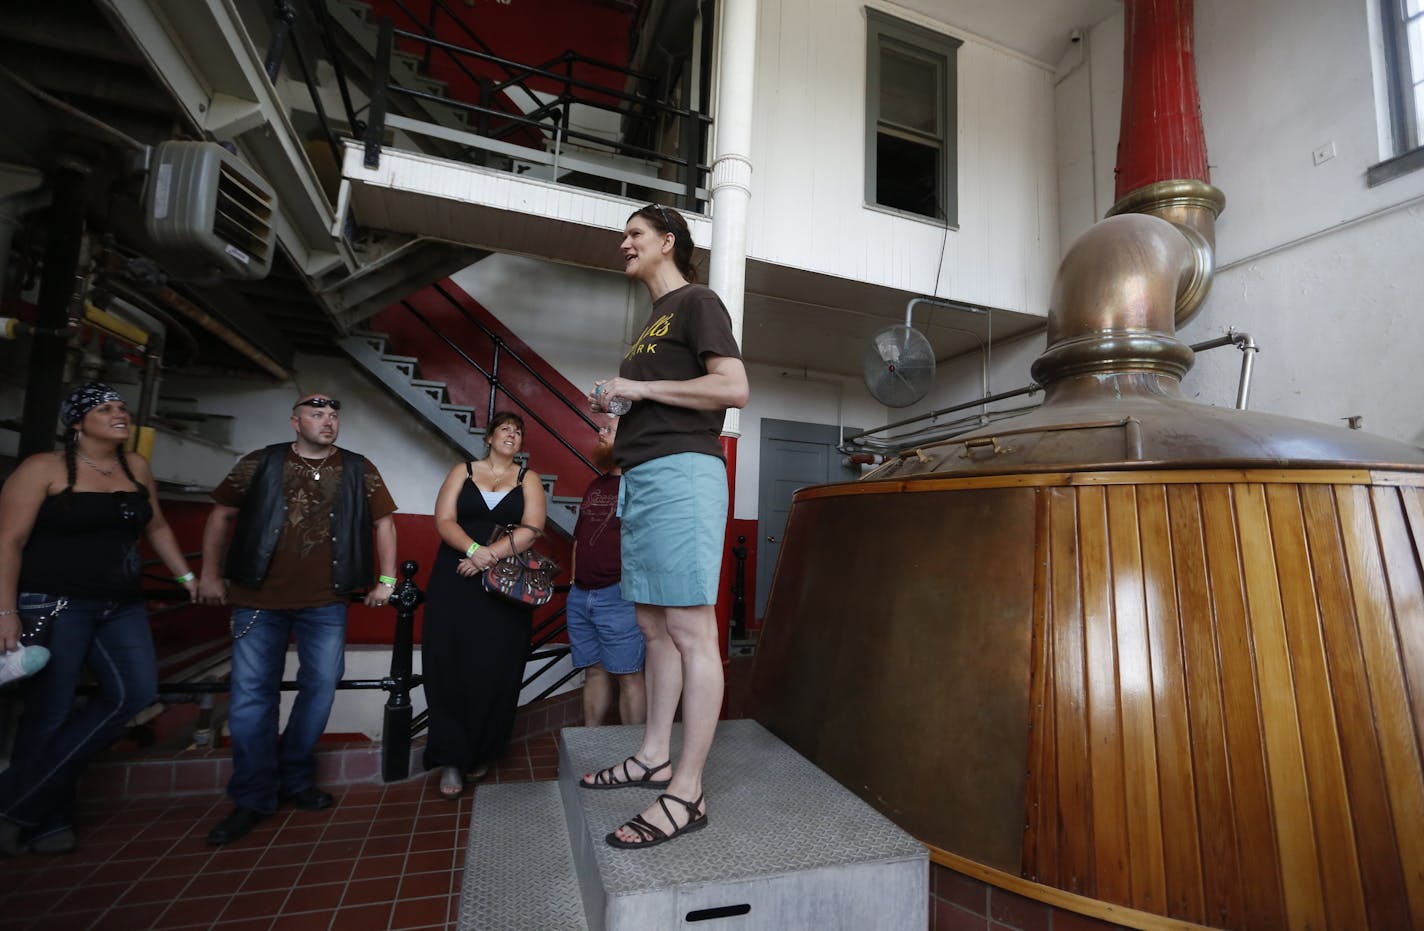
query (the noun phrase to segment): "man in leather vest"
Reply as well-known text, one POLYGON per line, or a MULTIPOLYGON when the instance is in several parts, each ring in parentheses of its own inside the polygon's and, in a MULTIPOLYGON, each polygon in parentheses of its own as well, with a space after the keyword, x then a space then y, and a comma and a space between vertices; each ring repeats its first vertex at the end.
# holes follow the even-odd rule
POLYGON ((232 688, 229 715, 234 771, 227 787, 235 809, 207 835, 209 844, 225 844, 242 837, 286 800, 305 810, 322 810, 334 804, 334 797, 315 786, 315 747, 328 721, 336 685, 343 675, 347 604, 352 592, 367 588, 366 605, 383 605, 393 592, 396 557, 395 505, 375 466, 359 454, 336 447, 341 403, 321 393, 300 397, 290 414, 296 441, 274 444, 243 456, 213 493, 215 504, 204 529, 199 598, 205 604, 232 604, 232 688), (297 693, 284 732, 276 733, 288 641, 294 636, 299 663, 297 693))

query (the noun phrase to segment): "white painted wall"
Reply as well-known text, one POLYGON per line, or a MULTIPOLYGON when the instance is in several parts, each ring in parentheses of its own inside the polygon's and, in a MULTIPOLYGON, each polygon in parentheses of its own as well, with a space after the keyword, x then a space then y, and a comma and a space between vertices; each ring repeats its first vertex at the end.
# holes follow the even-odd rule
MULTIPOLYGON (((615 373, 624 351, 645 323, 650 304, 644 286, 630 283, 620 274, 566 266, 520 256, 494 255, 452 276, 453 280, 574 384, 582 386, 615 373)), ((802 371, 784 373, 778 368, 752 365, 748 370, 752 398, 741 418, 741 438, 738 445, 737 490, 732 516, 741 519, 756 519, 761 417, 835 425, 842 416, 845 423, 869 426, 887 421, 886 409, 871 399, 860 380, 802 371)))
MULTIPOLYGON (((1251 408, 1328 423, 1363 414, 1366 430, 1417 444, 1424 440, 1424 422, 1418 403, 1424 378, 1416 353, 1424 341, 1424 317, 1415 312, 1424 283, 1424 171, 1369 189, 1364 171, 1390 153, 1381 150, 1383 104, 1378 95, 1379 50, 1371 34, 1367 3, 1332 0, 1197 0, 1195 52, 1212 181, 1227 194, 1227 208, 1217 225, 1218 272, 1211 296, 1180 335, 1189 342, 1205 340, 1232 326, 1249 331, 1262 346, 1253 377, 1251 408), (1316 166, 1312 150, 1332 142, 1337 155, 1316 166)), ((1099 185, 1095 204, 1097 216, 1111 200, 1101 186, 1115 159, 1117 124, 1099 118, 1121 105, 1121 14, 1091 30, 1091 93, 1084 93, 1077 71, 1060 83, 1056 103, 1062 153, 1064 249, 1088 222, 1082 190, 1089 161, 1099 185), (1091 135, 1062 129, 1091 121, 1091 135)), ((1183 384, 1187 395, 1221 407, 1234 403, 1240 356, 1227 349, 1203 355, 1183 384)))
POLYGON ((946 231, 943 226, 890 213, 864 205, 864 151, 866 23, 863 0, 760 0, 748 255, 788 266, 1014 310, 1041 313, 1059 254, 1053 128, 1053 70, 953 27, 955 10, 965 0, 946 0, 942 20, 934 20, 882 0, 869 0, 872 7, 920 26, 964 40, 958 52, 958 228, 946 231))
MULTIPOLYGON (((275 442, 290 440, 295 436, 289 421, 292 403, 303 394, 325 392, 343 402, 338 444, 367 456, 379 469, 401 513, 431 515, 438 487, 459 455, 435 435, 404 406, 388 396, 345 358, 301 355, 295 361, 295 382, 282 384, 232 379, 170 377, 163 382, 163 396, 201 398, 200 408, 208 413, 233 416, 230 445, 235 453, 225 462, 213 461, 208 473, 197 477, 199 484, 217 485, 241 454, 275 442)), ((159 476, 164 475, 164 463, 154 462, 159 476)))

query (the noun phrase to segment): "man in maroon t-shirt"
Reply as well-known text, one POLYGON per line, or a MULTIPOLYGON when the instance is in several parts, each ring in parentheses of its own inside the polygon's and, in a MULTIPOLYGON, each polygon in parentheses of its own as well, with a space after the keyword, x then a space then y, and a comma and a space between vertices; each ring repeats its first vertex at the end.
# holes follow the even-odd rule
POLYGON ((583 701, 586 726, 601 725, 612 705, 615 679, 617 684, 619 717, 622 724, 641 724, 645 721, 646 705, 643 676, 645 642, 637 623, 634 604, 622 597, 620 588, 621 572, 620 523, 617 506, 622 473, 612 455, 618 420, 611 416, 599 430, 598 442, 591 455, 594 464, 602 473, 591 481, 581 503, 574 534, 573 581, 566 604, 567 624, 573 665, 585 671, 583 701))

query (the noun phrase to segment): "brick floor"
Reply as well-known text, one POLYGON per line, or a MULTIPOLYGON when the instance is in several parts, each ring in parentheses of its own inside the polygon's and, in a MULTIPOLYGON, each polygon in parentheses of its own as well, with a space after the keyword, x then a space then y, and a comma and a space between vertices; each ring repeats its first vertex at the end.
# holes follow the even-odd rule
MULTIPOLYGON (((78 819, 81 846, 72 854, 51 857, 27 856, 4 862, 0 891, 0 928, 133 931, 140 928, 279 929, 445 928, 454 926, 473 792, 454 802, 441 798, 427 775, 398 783, 331 786, 338 805, 324 812, 282 811, 259 824, 246 838, 221 848, 207 846, 204 835, 231 807, 223 795, 101 800, 83 808, 78 819)), ((557 778, 557 747, 553 734, 516 741, 488 778, 490 782, 518 782, 557 778)))

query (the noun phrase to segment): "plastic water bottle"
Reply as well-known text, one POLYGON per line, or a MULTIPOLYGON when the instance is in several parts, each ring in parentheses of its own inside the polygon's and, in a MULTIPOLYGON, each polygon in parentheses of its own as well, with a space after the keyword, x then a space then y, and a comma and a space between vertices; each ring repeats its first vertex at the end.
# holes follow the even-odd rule
POLYGON ((627 413, 631 408, 632 400, 617 396, 604 397, 604 385, 600 384, 595 387, 595 397, 606 412, 614 416, 621 416, 627 413))
POLYGON ((45 647, 37 645, 28 645, 21 644, 17 649, 8 653, 0 654, 0 685, 35 674, 45 666, 50 658, 50 651, 45 647))

